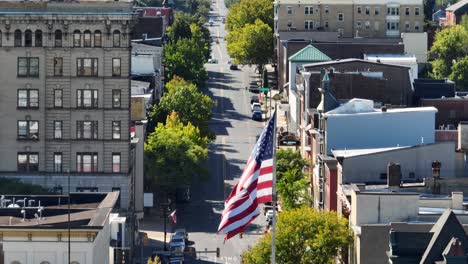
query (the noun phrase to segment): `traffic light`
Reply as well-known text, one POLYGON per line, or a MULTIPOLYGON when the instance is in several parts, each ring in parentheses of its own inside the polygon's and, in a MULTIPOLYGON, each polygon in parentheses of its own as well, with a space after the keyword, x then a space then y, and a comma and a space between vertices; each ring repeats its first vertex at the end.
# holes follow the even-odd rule
POLYGON ((220 248, 218 248, 220 247, 216 248, 216 257, 219 258, 220 256, 220 248))

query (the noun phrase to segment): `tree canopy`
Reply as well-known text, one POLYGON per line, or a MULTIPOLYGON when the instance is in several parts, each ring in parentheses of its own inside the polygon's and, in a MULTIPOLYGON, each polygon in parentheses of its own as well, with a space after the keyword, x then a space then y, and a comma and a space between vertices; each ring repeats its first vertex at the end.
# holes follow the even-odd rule
MULTIPOLYGON (((260 65, 264 65, 270 61, 273 55, 273 44, 274 36, 271 27, 259 19, 257 19, 254 24, 248 24, 240 28, 236 28, 229 32, 227 39, 227 50, 229 54, 237 64, 260 65)), ((247 0, 242 2, 248 2, 247 0)))
MULTIPOLYGON (((346 248, 352 240, 352 236, 348 227, 348 221, 333 212, 321 211, 317 211, 308 207, 303 207, 293 210, 287 210, 279 214, 276 231, 276 258, 278 263, 287 264, 300 264, 321 263, 319 264, 333 263, 333 259, 340 254, 340 250, 346 250, 346 248)), ((271 234, 265 234, 255 246, 242 254, 242 259, 244 264, 266 264, 270 263, 271 248, 271 234)))
POLYGON ((299 151, 293 151, 290 149, 281 149, 277 151, 277 189, 283 208, 289 209, 301 207, 303 205, 309 205, 311 202, 311 198, 308 192, 308 187, 306 175, 301 170, 307 165, 306 160, 301 155, 299 151))
MULTIPOLYGON (((429 53, 437 58, 430 62, 432 66, 432 77, 439 79, 449 77, 454 70, 453 65, 458 64, 456 68, 457 74, 452 76, 457 77, 457 85, 463 85, 463 79, 459 79, 461 75, 460 70, 464 69, 465 62, 463 61, 464 57, 468 56, 468 31, 463 25, 456 25, 454 26, 446 27, 436 33, 433 45, 429 53)), ((468 87, 464 88, 468 90, 468 87)))
POLYGON ((159 123, 154 132, 149 135, 144 147, 145 151, 145 170, 148 182, 153 186, 160 185, 167 186, 168 189, 184 184, 189 184, 195 178, 205 178, 207 173, 204 165, 208 157, 208 148, 207 150, 208 139, 200 134, 199 129, 190 123, 184 125, 176 113, 173 113, 168 116, 165 124, 159 123))
POLYGON ((178 119, 185 125, 190 123, 200 129, 202 135, 212 137, 208 127, 208 123, 212 116, 212 108, 214 107, 214 103, 210 97, 198 91, 197 87, 193 84, 178 77, 176 77, 166 85, 168 90, 161 99, 159 104, 154 106, 150 114, 151 123, 157 123, 162 122, 167 115, 174 112, 178 114, 178 119))
POLYGON ((226 28, 230 31, 238 28, 242 28, 248 24, 254 24, 256 21, 258 19, 271 28, 273 28, 273 4, 271 0, 252 0, 248 1, 240 1, 231 5, 229 9, 229 13, 226 19, 226 28))

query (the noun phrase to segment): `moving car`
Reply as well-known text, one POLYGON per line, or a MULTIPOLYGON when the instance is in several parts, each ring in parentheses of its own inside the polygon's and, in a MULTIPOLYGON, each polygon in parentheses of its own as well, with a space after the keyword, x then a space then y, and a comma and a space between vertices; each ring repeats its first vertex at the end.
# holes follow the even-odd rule
POLYGON ((257 110, 261 110, 261 104, 257 102, 255 102, 251 104, 251 110, 253 111, 257 110))
POLYGON ((262 119, 262 112, 259 110, 254 110, 252 114, 252 120, 261 121, 262 121, 263 117, 262 119))
POLYGON ((230 66, 230 70, 239 70, 238 65, 234 64, 231 64, 230 66))
POLYGON ((185 242, 189 241, 188 240, 188 234, 185 229, 176 229, 173 234, 172 237, 173 238, 184 238, 185 242))

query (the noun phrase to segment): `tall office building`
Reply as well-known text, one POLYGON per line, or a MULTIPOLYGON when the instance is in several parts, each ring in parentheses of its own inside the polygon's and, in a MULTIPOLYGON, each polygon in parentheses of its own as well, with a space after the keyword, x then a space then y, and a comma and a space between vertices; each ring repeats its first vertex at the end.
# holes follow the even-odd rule
POLYGON ((18 1, 0 1, 0 120, 2 124, 0 131, 0 177, 15 178, 67 193, 69 178, 71 191, 121 191, 121 207, 129 207, 132 185, 133 156, 130 134, 130 73, 131 53, 130 36, 135 17, 132 12, 133 0, 34 0, 18 1))

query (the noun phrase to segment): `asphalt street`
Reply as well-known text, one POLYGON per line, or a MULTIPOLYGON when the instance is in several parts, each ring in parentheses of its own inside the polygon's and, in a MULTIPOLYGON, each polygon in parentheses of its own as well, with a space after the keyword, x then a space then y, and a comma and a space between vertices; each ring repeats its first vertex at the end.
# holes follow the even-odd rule
POLYGON ((252 67, 243 66, 236 70, 230 70, 228 62, 230 58, 226 50, 226 43, 223 39, 226 34, 221 18, 226 16, 227 10, 222 0, 214 0, 212 13, 219 15, 213 26, 208 26, 214 40, 218 39, 219 45, 215 40, 212 44, 212 56, 219 61, 215 64, 207 64, 206 68, 209 74, 206 91, 216 103, 214 115, 209 127, 216 133, 216 141, 210 146, 209 161, 210 180, 195 184, 191 188, 191 201, 178 209, 178 219, 177 227, 184 227, 189 233, 189 242, 188 246, 195 249, 197 253, 195 259, 187 259, 189 263, 240 263, 240 255, 261 237, 266 223, 262 214, 246 230, 242 239, 237 236, 232 238, 224 243, 224 236, 216 234, 224 204, 224 200, 238 180, 257 138, 263 128, 263 123, 251 120, 250 97, 253 95, 243 88, 255 79, 255 75, 252 67), (222 255, 218 259, 215 253, 204 253, 205 250, 214 251, 218 246, 222 255))

